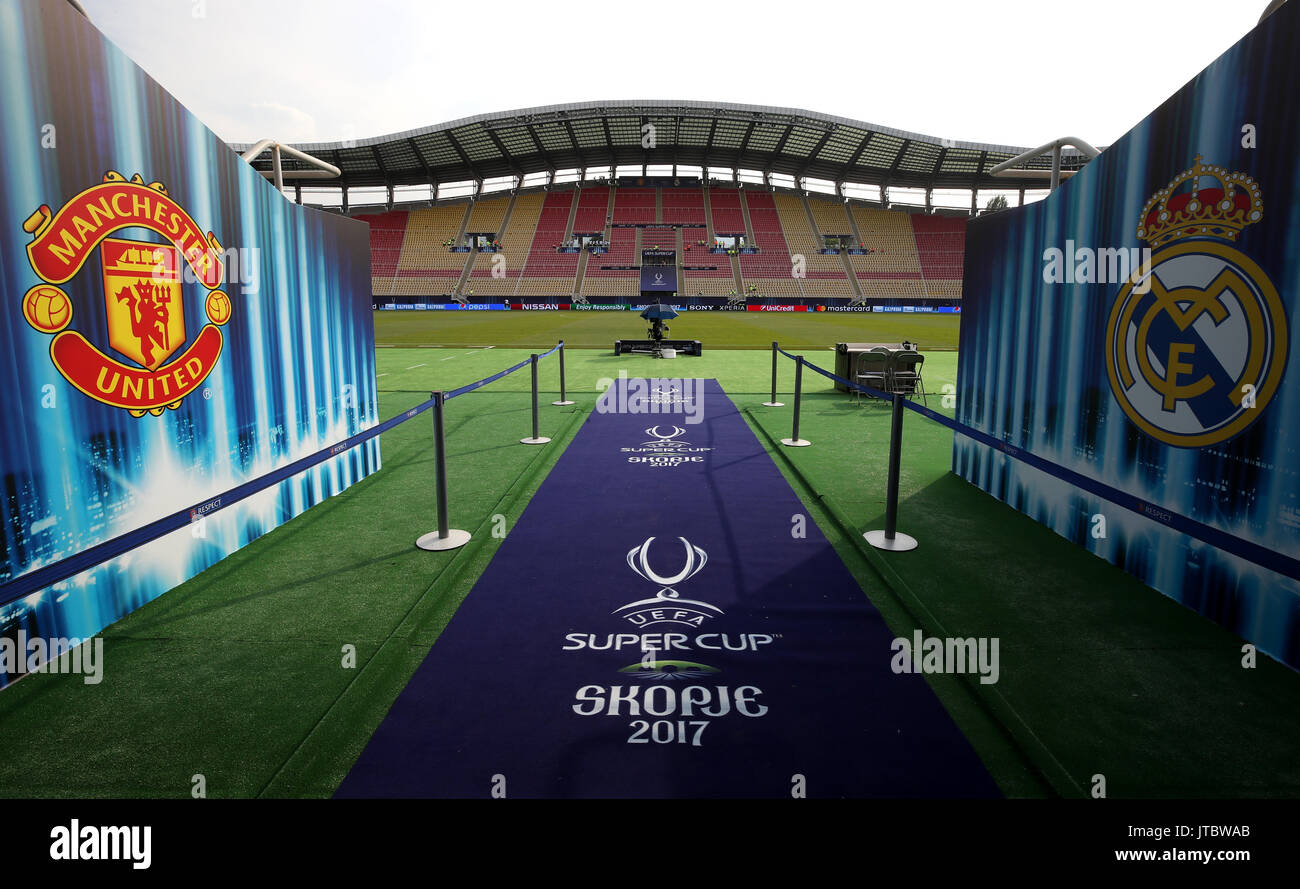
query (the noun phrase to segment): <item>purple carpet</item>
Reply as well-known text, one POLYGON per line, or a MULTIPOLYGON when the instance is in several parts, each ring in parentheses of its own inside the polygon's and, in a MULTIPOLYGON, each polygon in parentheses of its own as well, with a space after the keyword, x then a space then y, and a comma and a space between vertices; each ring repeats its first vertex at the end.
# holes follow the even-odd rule
POLYGON ((337 791, 339 797, 775 797, 999 797, 995 783, 921 676, 891 671, 893 634, 875 610, 717 381, 627 381, 617 385, 591 416, 555 466, 337 791))

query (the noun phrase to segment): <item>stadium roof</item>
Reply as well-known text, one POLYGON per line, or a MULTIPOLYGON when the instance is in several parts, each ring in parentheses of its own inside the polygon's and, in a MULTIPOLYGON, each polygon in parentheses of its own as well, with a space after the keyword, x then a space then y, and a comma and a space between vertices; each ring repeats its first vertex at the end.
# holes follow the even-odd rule
MULTIPOLYGON (((327 183, 347 187, 433 184, 622 165, 681 165, 745 169, 832 181, 908 187, 1044 188, 1042 175, 991 176, 988 169, 1027 150, 1018 147, 949 140, 810 111, 780 107, 683 101, 634 100, 564 104, 484 114, 391 135, 345 142, 299 144, 294 146, 340 168, 343 177, 327 183), (654 136, 652 148, 643 148, 643 137, 654 136)), ((1075 171, 1087 162, 1086 156, 1070 148, 1062 154, 1062 170, 1075 171)), ((282 163, 285 174, 311 168, 303 162, 286 156, 282 163)), ((1050 157, 1045 156, 1025 166, 1042 171, 1050 169, 1050 157)), ((253 163, 258 170, 270 171, 271 158, 265 154, 253 163)))

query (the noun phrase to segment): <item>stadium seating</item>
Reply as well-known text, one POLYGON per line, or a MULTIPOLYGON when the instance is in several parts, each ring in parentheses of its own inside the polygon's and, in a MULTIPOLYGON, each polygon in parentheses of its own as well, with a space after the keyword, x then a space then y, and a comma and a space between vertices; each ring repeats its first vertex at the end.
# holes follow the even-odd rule
POLYGON ((466 233, 493 233, 500 235, 504 216, 509 204, 509 196, 481 199, 475 202, 466 226, 466 233))
POLYGON ((510 198, 503 196, 482 199, 467 209, 466 203, 357 215, 371 226, 372 291, 376 297, 449 295, 454 292, 468 257, 445 246, 461 231, 497 232, 505 258, 505 278, 493 278, 494 254, 476 254, 465 289, 477 302, 517 296, 565 298, 573 293, 580 256, 555 251, 574 233, 604 233, 611 238, 609 253, 589 256, 581 289, 582 295, 618 300, 639 295, 638 274, 633 268, 619 271, 599 267, 640 265, 639 249, 658 245, 678 251, 681 265, 716 266, 712 270, 681 271, 680 295, 729 296, 736 286, 729 257, 697 246, 701 240, 711 245, 714 232, 737 234, 745 231, 744 199, 759 254, 737 257, 744 279, 742 295, 788 301, 807 297, 826 302, 855 296, 840 256, 819 254, 824 235, 853 234, 873 253, 847 256, 864 297, 870 300, 960 299, 966 218, 915 214, 850 204, 809 195, 807 212, 799 195, 711 186, 708 213, 702 188, 614 188, 615 204, 611 215, 609 186, 518 195, 503 233, 500 229, 510 198), (806 278, 791 277, 792 253, 804 256, 806 278), (612 220, 642 228, 610 228, 612 220), (698 226, 711 218, 714 231, 698 226))
MULTIPOLYGON (((706 223, 703 194, 700 188, 662 188, 662 221, 669 224, 702 224, 706 223)), ((694 229, 698 236, 696 240, 703 237, 700 229, 694 229)))
POLYGON ((679 286, 679 293, 685 296, 730 296, 735 289, 734 279, 728 259, 724 256, 718 264, 719 268, 715 271, 685 271, 679 286))
MULTIPOLYGON (((683 270, 678 290, 683 296, 730 297, 737 290, 729 256, 709 253, 708 247, 714 243, 714 236, 707 227, 708 214, 705 208, 703 190, 691 188, 664 188, 663 193, 663 218, 665 222, 687 223, 698 222, 704 224, 681 229, 680 235, 683 248, 682 265, 715 266, 712 270, 683 270)), ((739 217, 738 198, 734 208, 739 217)), ((743 217, 740 222, 743 229, 743 217)))
POLYGON ((819 235, 851 235, 852 231, 845 207, 842 202, 825 198, 809 197, 809 205, 819 235))
MULTIPOLYGON (((641 249, 649 249, 676 250, 680 253, 681 247, 678 241, 677 229, 669 226, 654 226, 642 228, 641 249)), ((638 264, 641 259, 638 255, 638 264)))
POLYGON ((616 190, 613 217, 613 223, 656 223, 656 190, 651 188, 620 188, 616 190))
POLYGON ((608 225, 608 201, 610 189, 602 186, 581 189, 577 210, 574 219, 573 232, 585 234, 605 233, 608 225))
MULTIPOLYGON (((762 195, 773 201, 790 253, 804 256, 804 278, 798 283, 805 295, 854 296, 854 291, 846 276, 841 258, 837 255, 824 255, 819 252, 824 245, 823 239, 811 229, 800 197, 786 194, 762 195)), ((814 213, 833 217, 833 213, 826 213, 827 208, 838 210, 841 221, 836 229, 826 233, 846 233, 849 229, 849 223, 841 205, 813 199, 809 201, 814 213)), ((758 237, 758 223, 754 217, 755 198, 759 196, 751 194, 749 198, 751 219, 758 237)))
POLYGON ((803 295, 799 280, 792 275, 793 263, 772 194, 765 192, 748 192, 745 197, 755 241, 761 252, 757 254, 743 254, 738 257, 746 293, 749 294, 751 285, 757 288, 757 294, 765 296, 789 295, 796 298, 803 295))
POLYGON ((744 219, 741 209, 739 192, 735 189, 719 188, 709 188, 709 197, 713 227, 713 232, 720 235, 743 235, 746 231, 744 219))
POLYGON ((865 297, 869 299, 884 298, 921 298, 925 296, 923 277, 911 224, 906 213, 863 206, 851 206, 850 210, 863 246, 875 252, 865 255, 850 255, 850 262, 865 297))
POLYGON ((474 291, 470 301, 494 301, 486 298, 513 296, 542 210, 544 194, 518 195, 505 232, 497 234, 503 251, 499 254, 481 253, 476 256, 467 289, 474 291), (493 278, 492 271, 498 262, 498 256, 504 257, 504 278, 493 278))
POLYGON ((406 233, 402 245, 392 292, 396 296, 427 296, 452 294, 459 281, 467 260, 466 254, 451 252, 444 242, 457 238, 466 212, 466 204, 452 204, 428 208, 419 208, 408 212, 406 233))
POLYGON ((917 248, 927 296, 952 299, 961 297, 961 281, 963 272, 966 219, 962 217, 950 217, 923 215, 911 215, 910 219, 917 248))
POLYGON ((544 201, 527 261, 515 292, 518 296, 563 296, 573 294, 579 255, 575 253, 558 253, 556 248, 564 242, 568 234, 566 229, 576 192, 548 192, 544 201))
POLYGON ((406 232, 408 212, 404 211, 394 211, 387 213, 358 217, 371 225, 371 260, 372 294, 376 296, 391 295, 403 241, 406 232))
POLYGON ((640 257, 637 252, 638 228, 619 227, 611 230, 609 251, 605 254, 593 254, 588 257, 582 292, 584 296, 594 297, 611 296, 639 296, 639 272, 632 270, 620 271, 600 268, 604 266, 632 266, 640 264, 640 257))

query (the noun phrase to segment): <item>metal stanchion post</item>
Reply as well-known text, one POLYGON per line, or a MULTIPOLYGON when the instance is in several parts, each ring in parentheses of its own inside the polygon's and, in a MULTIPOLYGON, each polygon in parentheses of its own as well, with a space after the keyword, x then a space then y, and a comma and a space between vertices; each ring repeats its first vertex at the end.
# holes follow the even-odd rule
POLYGON ((435 449, 436 453, 435 466, 435 483, 436 505, 438 529, 423 535, 417 539, 416 546, 422 549, 432 551, 442 551, 461 547, 471 539, 471 534, 465 530, 449 529, 447 499, 444 412, 444 392, 438 391, 430 394, 434 400, 433 410, 435 449))
POLYGON ((898 491, 901 455, 901 441, 904 405, 902 396, 894 394, 892 407, 885 529, 866 532, 863 536, 873 546, 879 549, 895 551, 905 551, 917 548, 918 542, 911 536, 897 532, 898 491))
POLYGON ((783 403, 777 401, 777 377, 778 355, 778 341, 772 341, 772 364, 771 387, 771 398, 769 402, 762 403, 763 405, 772 407, 783 406, 783 403))
POLYGON ((556 406, 565 406, 574 404, 575 402, 571 400, 567 400, 566 392, 565 369, 565 358, 564 341, 560 340, 558 349, 560 388, 560 400, 551 403, 556 406))
POLYGON ((532 434, 530 438, 520 439, 521 443, 532 445, 539 445, 547 443, 552 439, 548 437, 541 437, 539 431, 538 396, 538 354, 531 354, 532 434))
POLYGON ((802 370, 805 358, 801 355, 796 355, 796 367, 793 408, 793 425, 791 438, 782 439, 782 444, 788 447, 800 447, 809 446, 812 442, 799 438, 799 423, 801 399, 802 370))

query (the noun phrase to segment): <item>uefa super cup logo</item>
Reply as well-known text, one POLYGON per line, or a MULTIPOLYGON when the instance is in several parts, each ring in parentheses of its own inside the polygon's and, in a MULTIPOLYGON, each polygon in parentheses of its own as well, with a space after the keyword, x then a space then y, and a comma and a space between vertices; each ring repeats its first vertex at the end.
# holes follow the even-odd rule
POLYGON ((1113 393, 1128 417, 1147 435, 1176 447, 1205 447, 1231 438, 1254 423, 1276 392, 1286 361, 1288 344, 1285 311, 1275 287, 1260 267, 1233 246, 1241 230, 1263 218, 1259 184, 1247 175, 1204 164, 1198 155, 1194 165, 1153 196, 1144 209, 1137 234, 1157 248, 1150 267, 1137 270, 1117 295, 1107 324, 1107 371, 1113 393), (1183 182, 1191 182, 1191 191, 1173 193, 1183 182))
POLYGON ((628 566, 639 576, 660 587, 652 598, 632 602, 617 609, 613 613, 640 627, 664 623, 698 627, 707 620, 723 613, 720 608, 699 600, 684 598, 673 586, 693 577, 703 569, 708 560, 706 551, 682 537, 678 538, 684 550, 682 568, 672 575, 661 575, 652 568, 649 561, 651 546, 657 538, 652 536, 627 552, 626 559, 628 566))

